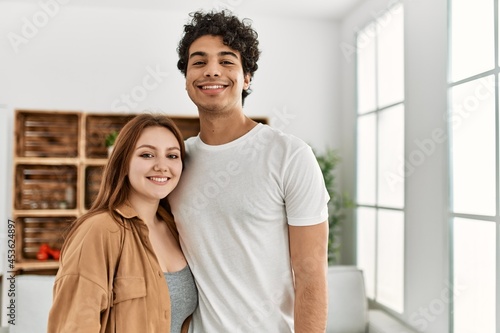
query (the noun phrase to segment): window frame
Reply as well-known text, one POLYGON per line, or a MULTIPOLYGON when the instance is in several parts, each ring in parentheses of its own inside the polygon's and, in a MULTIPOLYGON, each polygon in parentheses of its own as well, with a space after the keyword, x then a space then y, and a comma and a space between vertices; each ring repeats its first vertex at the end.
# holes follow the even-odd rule
MULTIPOLYGON (((452 95, 453 88, 490 76, 494 76, 494 92, 495 144, 494 154, 496 181, 495 187, 496 205, 494 215, 485 215, 473 213, 456 212, 453 197, 454 190, 453 165, 453 143, 454 135, 451 121, 447 122, 449 137, 447 149, 448 157, 447 172, 448 170, 448 204, 447 215, 449 244, 448 248, 449 260, 449 284, 454 287, 455 283, 459 283, 454 275, 455 269, 455 261, 454 252, 455 248, 454 229, 454 223, 462 219, 469 220, 474 223, 474 221, 495 223, 496 257, 496 274, 495 279, 496 283, 495 304, 495 331, 500 328, 500 285, 498 282, 500 274, 500 267, 499 263, 500 255, 500 159, 500 137, 499 88, 500 67, 499 52, 500 37, 499 24, 500 10, 498 0, 490 0, 493 2, 494 58, 493 68, 488 70, 470 75, 453 81, 453 27, 452 23, 453 19, 453 2, 456 0, 448 0, 448 66, 447 89, 447 115, 449 120, 454 109, 452 95)), ((455 300, 452 296, 449 305, 449 332, 455 332, 455 300)))
MULTIPOLYGON (((406 259, 404 254, 405 244, 405 240, 404 236, 406 221, 404 190, 403 191, 403 203, 402 207, 396 207, 386 206, 379 204, 379 159, 380 153, 378 140, 379 140, 380 116, 383 112, 399 106, 403 106, 403 119, 402 130, 404 139, 405 127, 404 119, 405 115, 405 101, 404 88, 402 100, 381 106, 379 105, 378 78, 378 34, 374 34, 377 36, 372 36, 375 44, 375 83, 375 108, 359 113, 359 59, 357 56, 355 65, 356 71, 355 75, 356 97, 355 109, 356 111, 356 149, 355 157, 356 173, 354 185, 355 191, 355 207, 354 218, 356 229, 355 231, 357 243, 359 239, 358 229, 359 223, 357 211, 361 208, 374 209, 375 222, 374 236, 375 250, 373 254, 374 274, 374 281, 366 281, 374 284, 374 293, 373 298, 367 297, 373 306, 381 308, 387 311, 401 314, 405 313, 405 274, 404 263, 406 259), (403 216, 403 266, 401 267, 402 273, 402 302, 400 311, 392 308, 377 301, 378 295, 377 289, 378 279, 378 244, 379 221, 378 217, 381 211, 395 212, 401 212, 403 216), (359 148, 358 144, 359 140, 359 132, 358 127, 360 118, 373 115, 375 119, 375 196, 373 204, 361 203, 358 202, 358 192, 359 186, 358 172, 359 148)), ((404 5, 401 0, 393 4, 389 9, 371 20, 361 29, 356 32, 355 37, 356 49, 358 49, 358 39, 361 33, 370 28, 372 25, 376 27, 380 19, 396 6, 401 6, 403 21, 402 31, 404 36, 404 5)), ((402 75, 403 84, 405 75, 404 70, 404 48, 402 53, 403 69, 402 75)), ((358 247, 356 250, 356 263, 358 264, 359 258, 358 247)), ((405 148, 403 144, 403 161, 405 148)), ((405 175, 401 175, 403 183, 405 175)), ((404 37, 403 38, 403 47, 404 45, 404 37)))

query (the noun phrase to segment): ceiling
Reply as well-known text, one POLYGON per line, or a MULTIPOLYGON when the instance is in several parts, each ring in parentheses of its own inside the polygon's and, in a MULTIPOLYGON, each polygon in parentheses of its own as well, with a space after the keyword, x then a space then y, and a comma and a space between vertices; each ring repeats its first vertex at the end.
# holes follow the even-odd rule
POLYGON ((340 19, 356 6, 364 0, 255 0, 179 0, 175 1, 171 0, 87 0, 83 1, 72 1, 69 3, 79 6, 88 6, 109 7, 139 9, 164 10, 172 10, 181 11, 187 13, 200 9, 227 8, 238 14, 250 15, 255 13, 281 17, 294 17, 326 19, 340 19))

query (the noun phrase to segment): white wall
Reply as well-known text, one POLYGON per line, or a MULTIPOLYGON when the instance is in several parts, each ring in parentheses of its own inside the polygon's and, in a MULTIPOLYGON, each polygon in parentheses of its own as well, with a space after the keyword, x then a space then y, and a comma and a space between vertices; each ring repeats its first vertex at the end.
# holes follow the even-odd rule
MULTIPOLYGON (((184 24, 188 19, 188 13, 162 10, 153 11, 84 6, 84 2, 70 2, 61 0, 19 1, 0 0, 0 157, 0 209, 1 213, 0 236, 5 235, 7 218, 11 217, 12 197, 12 161, 14 109, 75 110, 95 112, 156 110, 173 115, 197 115, 196 109, 188 98, 184 88, 184 78, 176 67, 177 60, 176 49, 184 24), (149 86, 156 85, 144 95, 139 94, 144 78, 149 75, 149 86), (134 95, 128 105, 122 99, 124 95, 134 95), (157 72, 157 81, 151 80, 151 72, 157 72)), ((337 23, 308 19, 274 18, 252 15, 254 26, 259 34, 262 54, 252 87, 254 91, 246 100, 245 108, 248 115, 269 117, 271 125, 298 136, 319 150, 328 147, 339 147, 340 124, 338 120, 339 98, 338 54, 336 48, 338 37, 337 23)), ((239 13, 235 11, 242 18, 246 13, 239 13)))
MULTIPOLYGON (((405 160, 410 162, 406 166, 405 183, 405 218, 405 284, 406 288, 405 311, 402 315, 394 314, 422 332, 437 333, 448 332, 448 319, 450 288, 448 282, 448 239, 446 206, 447 208, 447 182, 446 161, 448 141, 437 140, 433 138, 434 131, 442 131, 446 137, 447 130, 446 117, 447 95, 446 91, 447 47, 447 1, 423 0, 403 0, 405 15, 405 131, 405 160), (417 152, 425 157, 422 163, 412 163, 414 156, 417 152), (428 149, 421 149, 422 142, 426 142, 428 149)), ((344 190, 354 193, 355 159, 355 54, 350 57, 343 57, 341 61, 342 75, 342 126, 341 151, 344 158, 342 177, 344 190)), ((342 45, 354 45, 354 33, 386 9, 395 1, 381 0, 369 0, 351 13, 341 24, 340 41, 342 45)), ((352 224, 345 231, 344 244, 353 244, 345 249, 345 261, 355 262, 355 228, 352 224)))

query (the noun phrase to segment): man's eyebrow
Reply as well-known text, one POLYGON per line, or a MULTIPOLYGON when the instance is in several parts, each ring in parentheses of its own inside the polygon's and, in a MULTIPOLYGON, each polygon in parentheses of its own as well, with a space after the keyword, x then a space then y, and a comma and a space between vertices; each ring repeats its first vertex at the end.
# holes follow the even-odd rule
POLYGON ((197 52, 192 52, 194 53, 190 54, 189 58, 192 58, 196 56, 206 56, 206 53, 201 51, 195 51, 197 52))
MULTIPOLYGON (((238 59, 238 57, 235 52, 229 51, 222 51, 218 53, 218 56, 231 56, 237 59, 238 59)), ((191 53, 188 58, 192 58, 196 56, 200 56, 203 57, 207 55, 207 53, 202 51, 198 51, 191 53)))
POLYGON ((229 51, 221 51, 219 54, 219 56, 231 56, 238 59, 238 55, 237 57, 236 53, 229 51))

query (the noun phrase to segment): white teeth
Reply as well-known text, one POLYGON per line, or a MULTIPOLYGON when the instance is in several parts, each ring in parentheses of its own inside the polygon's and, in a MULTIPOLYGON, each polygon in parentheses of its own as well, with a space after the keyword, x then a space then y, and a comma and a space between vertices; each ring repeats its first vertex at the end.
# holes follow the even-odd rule
POLYGON ((158 182, 165 182, 169 179, 167 178, 151 177, 149 178, 152 180, 158 182))
POLYGON ((212 85, 210 86, 202 86, 202 89, 206 90, 211 89, 220 89, 225 87, 221 85, 212 85))

